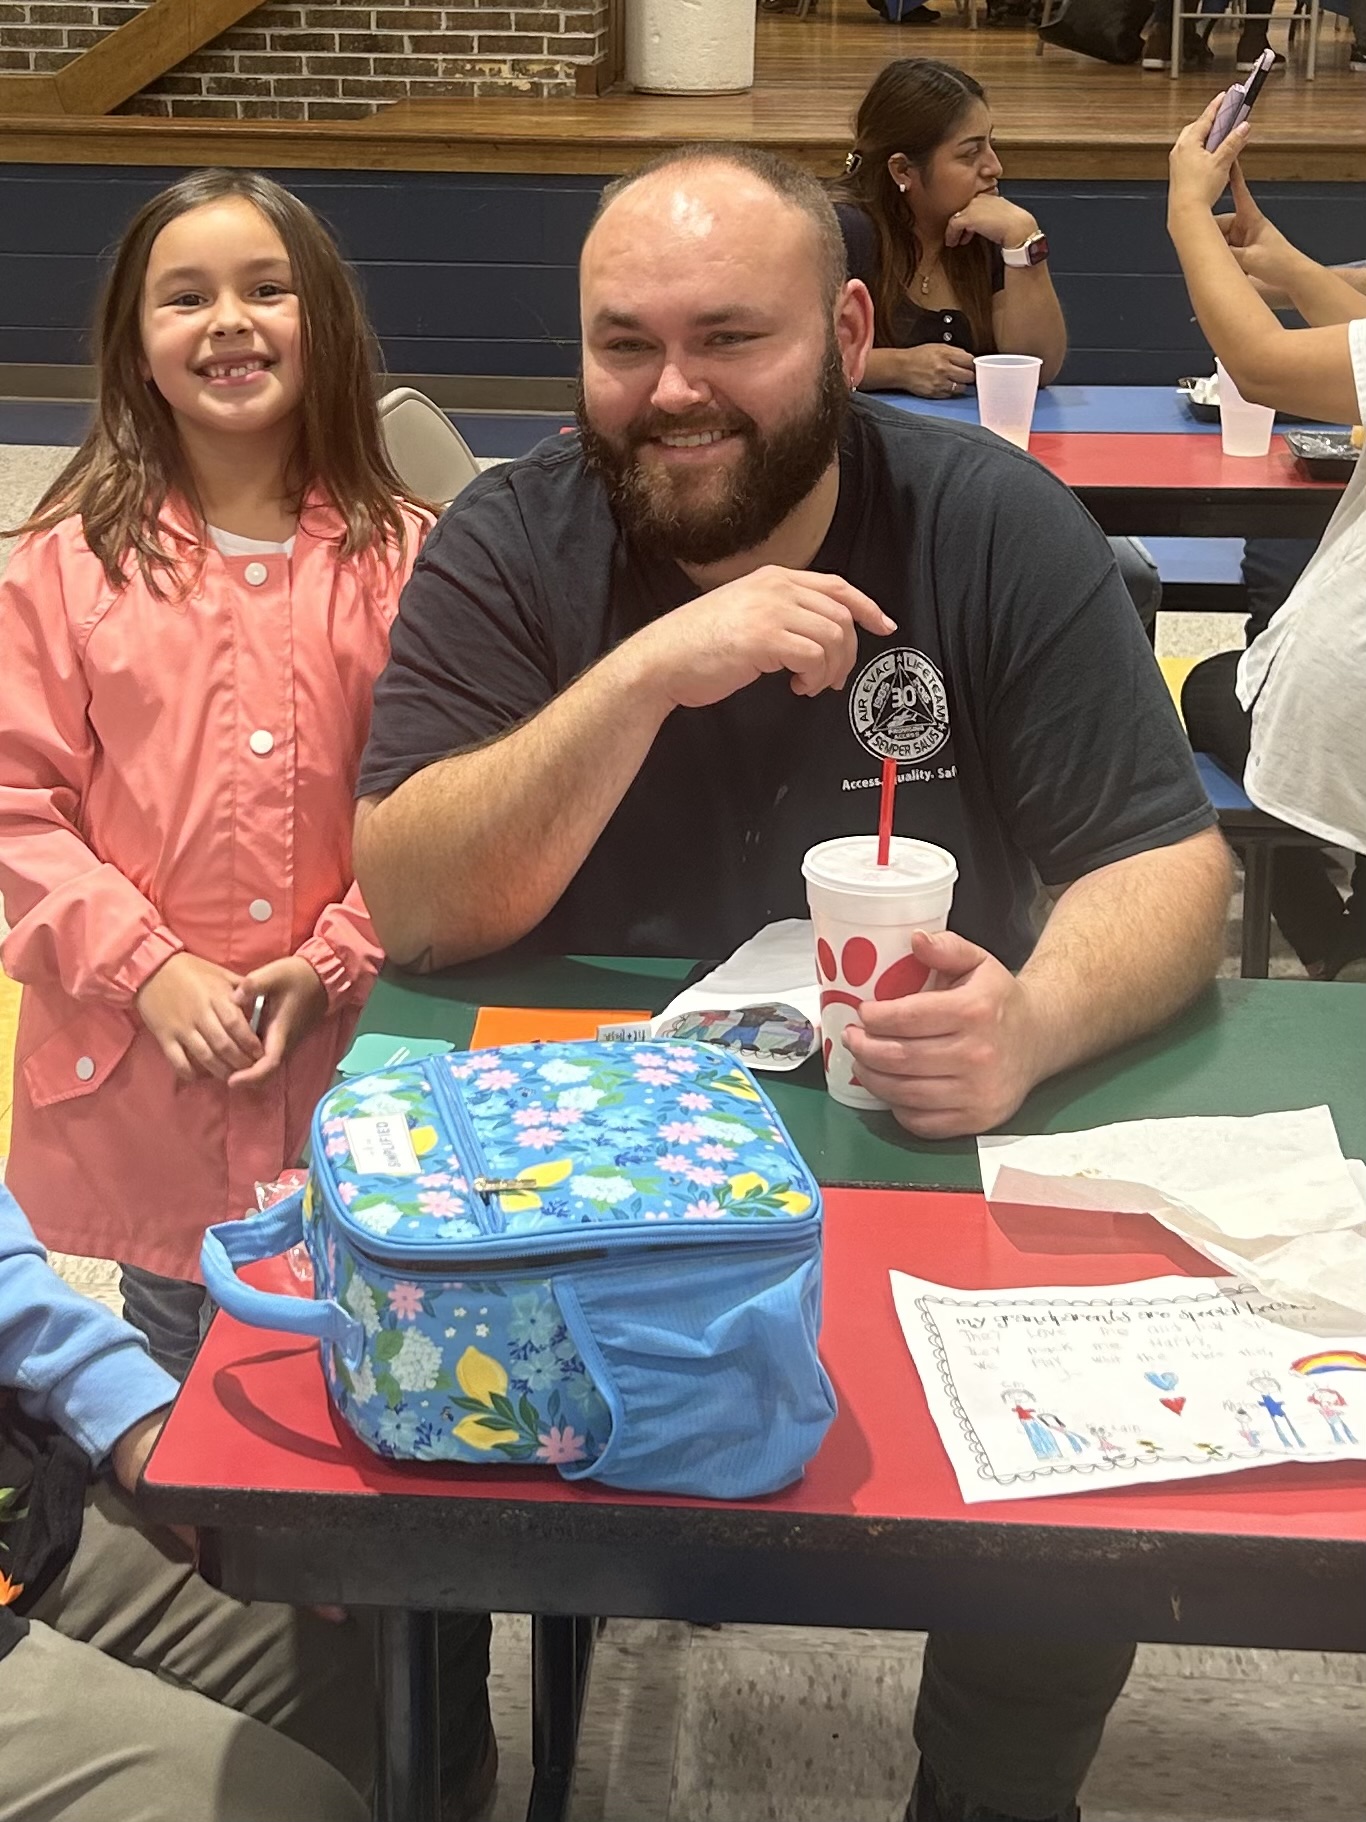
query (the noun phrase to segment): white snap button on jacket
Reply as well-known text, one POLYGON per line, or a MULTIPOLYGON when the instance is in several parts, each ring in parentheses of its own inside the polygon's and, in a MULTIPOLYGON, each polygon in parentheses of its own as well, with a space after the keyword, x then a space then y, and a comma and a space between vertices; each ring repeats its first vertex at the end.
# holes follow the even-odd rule
POLYGON ((248 907, 249 915, 254 921, 261 922, 269 920, 273 913, 273 908, 270 901, 261 898, 252 901, 248 907))
POLYGON ((274 742, 273 735, 267 730, 259 729, 252 732, 249 738, 249 747, 254 754, 261 756, 267 755, 273 750, 274 742))
POLYGON ((245 580, 252 586, 259 586, 267 580, 269 572, 266 565, 258 561, 253 561, 246 566, 244 573, 245 580))
POLYGON ((75 1074, 80 1081, 86 1082, 92 1079, 96 1071, 96 1064, 90 1056, 81 1056, 75 1064, 75 1074))

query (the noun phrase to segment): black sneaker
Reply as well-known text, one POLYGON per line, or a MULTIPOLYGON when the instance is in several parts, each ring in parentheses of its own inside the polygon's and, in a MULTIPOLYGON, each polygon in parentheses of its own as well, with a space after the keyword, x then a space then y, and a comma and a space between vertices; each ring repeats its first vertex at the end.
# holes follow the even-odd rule
MULTIPOLYGON (((1023 1822, 1002 1812, 977 1805, 961 1795, 946 1788, 922 1758, 919 1765, 910 1800, 904 1813, 903 1822, 1023 1822)), ((1076 1805, 1070 1805, 1047 1822, 1080 1822, 1080 1812, 1076 1805)))
MULTIPOLYGON (((1241 71, 1253 70, 1263 52, 1269 48, 1265 21, 1259 20, 1254 23, 1244 25, 1239 38, 1236 53, 1236 66, 1241 71)), ((1274 67, 1283 67, 1287 59, 1282 53, 1273 51, 1274 67)))
POLYGON ((1349 57, 1349 70, 1366 73, 1366 46, 1353 42, 1349 57))
MULTIPOLYGON (((1157 22, 1152 27, 1143 43, 1141 67, 1150 70, 1161 70, 1169 67, 1171 60, 1172 37, 1170 24, 1157 22)), ((1186 21, 1182 28, 1181 65, 1196 67, 1212 63, 1214 59, 1213 52, 1193 21, 1186 21)))

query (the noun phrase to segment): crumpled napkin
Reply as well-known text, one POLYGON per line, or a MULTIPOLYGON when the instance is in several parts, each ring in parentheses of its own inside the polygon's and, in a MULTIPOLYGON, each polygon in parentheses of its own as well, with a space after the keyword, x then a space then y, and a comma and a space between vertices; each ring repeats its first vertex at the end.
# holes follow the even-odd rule
POLYGON ((987 1201, 1027 1205, 1147 1213, 1223 1268, 1268 1291, 1313 1303, 1312 1332, 1327 1335, 1359 1332, 1366 1317, 1366 1165, 1343 1157, 1329 1108, 1320 1107, 1248 1117, 1194 1117, 1123 1122, 1075 1133, 978 1139, 979 1159, 987 1201))

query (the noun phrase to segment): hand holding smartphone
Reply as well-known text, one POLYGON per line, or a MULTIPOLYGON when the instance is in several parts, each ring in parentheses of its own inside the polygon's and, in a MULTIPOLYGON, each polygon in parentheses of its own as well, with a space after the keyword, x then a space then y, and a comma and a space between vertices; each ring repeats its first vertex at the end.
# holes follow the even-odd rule
POLYGON ((1268 47, 1260 55, 1252 71, 1244 82, 1233 84, 1226 93, 1205 142, 1205 149, 1212 153, 1235 128, 1247 119, 1268 75, 1275 65, 1275 53, 1268 47))

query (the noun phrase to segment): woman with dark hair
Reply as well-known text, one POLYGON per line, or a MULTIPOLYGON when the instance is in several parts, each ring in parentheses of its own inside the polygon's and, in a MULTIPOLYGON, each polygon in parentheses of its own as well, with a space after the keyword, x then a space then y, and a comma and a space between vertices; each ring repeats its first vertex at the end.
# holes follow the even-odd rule
MULTIPOLYGON (((868 286, 875 308, 875 339, 861 384, 868 391, 902 391, 929 398, 955 398, 974 382, 973 356, 996 352, 1040 356, 1042 386, 1055 379, 1067 351, 1066 326, 1047 266, 1048 244, 1034 217, 998 191, 1003 168, 992 144, 992 120, 983 88, 970 74, 938 60, 906 58, 890 62, 875 78, 857 112, 854 147, 833 198, 846 248, 849 275, 868 286)), ((1161 603, 1161 583, 1154 561, 1135 539, 1111 539, 1116 560, 1140 618, 1150 631, 1161 603)))
POLYGON ((875 302, 876 334, 863 384, 868 390, 900 390, 931 398, 953 397, 973 382, 972 355, 996 352, 1039 355, 1044 386, 1056 376, 1066 352, 1066 328, 1047 267, 1048 245, 1034 216, 999 193, 1002 167, 992 144, 992 121, 984 90, 969 74, 935 59, 905 58, 890 62, 876 77, 858 110, 854 147, 834 199, 846 245, 850 276, 865 282, 875 302))

